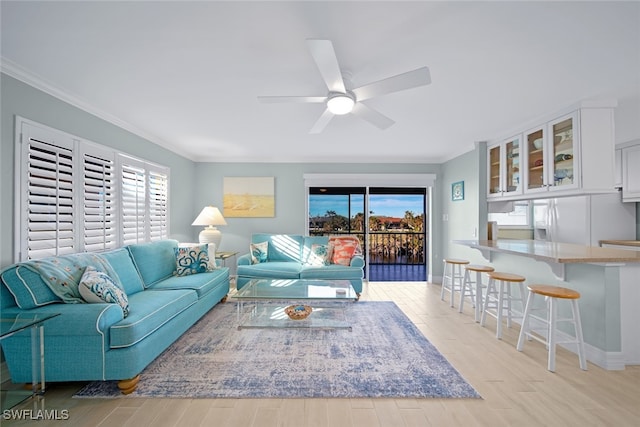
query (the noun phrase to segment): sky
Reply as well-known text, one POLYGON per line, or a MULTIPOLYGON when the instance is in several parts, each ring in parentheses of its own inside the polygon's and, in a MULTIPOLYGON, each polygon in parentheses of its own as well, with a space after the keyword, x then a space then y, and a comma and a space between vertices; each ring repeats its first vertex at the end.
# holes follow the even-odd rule
MULTIPOLYGON (((369 209, 376 216, 404 217, 405 211, 410 210, 416 215, 422 214, 424 209, 423 202, 423 196, 419 195, 370 195, 369 209)), ((328 210, 333 210, 338 214, 344 216, 349 216, 348 205, 348 196, 342 195, 309 195, 309 202, 310 216, 324 216, 328 210)), ((351 214, 352 216, 359 212, 363 212, 363 207, 364 195, 354 195, 351 200, 353 205, 351 214)))

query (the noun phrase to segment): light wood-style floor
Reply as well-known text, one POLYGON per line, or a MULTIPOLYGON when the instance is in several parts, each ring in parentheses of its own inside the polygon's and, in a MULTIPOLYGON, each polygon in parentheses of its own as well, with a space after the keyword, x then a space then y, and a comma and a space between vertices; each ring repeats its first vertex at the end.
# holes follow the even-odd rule
MULTIPOLYGON (((439 285, 421 283, 373 282, 365 285, 362 300, 393 300, 409 316, 426 336, 481 395, 484 399, 152 399, 132 398, 110 399, 71 399, 72 394, 83 384, 52 384, 46 394, 45 403, 47 409, 69 410, 69 419, 65 421, 2 421, 2 425, 124 426, 227 426, 231 427, 310 426, 350 427, 401 426, 618 426, 640 426, 640 366, 629 367, 623 371, 606 371, 590 363, 586 372, 579 369, 577 356, 559 347, 556 374, 546 371, 546 351, 543 344, 528 341, 522 354, 515 350, 518 328, 506 329, 502 341, 495 339, 495 323, 489 320, 486 329, 474 322, 470 304, 465 304, 465 312, 461 314, 439 299, 439 285)), ((28 402, 17 408, 32 408, 32 403, 28 402)))

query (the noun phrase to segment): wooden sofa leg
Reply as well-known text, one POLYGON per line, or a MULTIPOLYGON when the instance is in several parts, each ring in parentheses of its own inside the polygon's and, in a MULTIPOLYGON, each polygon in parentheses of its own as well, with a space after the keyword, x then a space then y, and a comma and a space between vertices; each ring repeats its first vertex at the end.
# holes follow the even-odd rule
POLYGON ((225 295, 221 300, 221 301, 219 302, 224 303, 227 301, 228 295, 225 295))
POLYGON ((121 393, 126 395, 132 393, 137 387, 140 377, 140 375, 138 375, 133 378, 125 380, 122 380, 118 382, 118 388, 120 389, 121 393))

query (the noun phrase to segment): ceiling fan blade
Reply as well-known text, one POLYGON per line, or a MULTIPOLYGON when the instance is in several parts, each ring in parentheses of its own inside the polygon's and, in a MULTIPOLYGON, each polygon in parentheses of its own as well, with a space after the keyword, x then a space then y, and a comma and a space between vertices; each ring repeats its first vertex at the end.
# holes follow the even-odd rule
POLYGON ((351 113, 367 121, 382 130, 386 129, 393 125, 395 121, 373 109, 357 101, 351 113))
POLYGON ((340 68, 332 42, 329 40, 325 40, 307 39, 307 43, 310 51, 327 86, 330 91, 335 92, 346 93, 346 90, 340 68))
POLYGON ((322 131, 327 125, 331 120, 335 114, 331 113, 327 108, 324 112, 316 122, 312 128, 309 133, 312 134, 318 134, 322 132, 322 131))
POLYGON ((352 91, 356 96, 357 102, 375 97, 416 87, 427 85, 431 83, 430 71, 428 67, 423 67, 418 69, 394 76, 357 88, 352 91))
POLYGON ((258 96, 258 101, 261 103, 318 103, 322 103, 327 100, 327 96, 258 96))

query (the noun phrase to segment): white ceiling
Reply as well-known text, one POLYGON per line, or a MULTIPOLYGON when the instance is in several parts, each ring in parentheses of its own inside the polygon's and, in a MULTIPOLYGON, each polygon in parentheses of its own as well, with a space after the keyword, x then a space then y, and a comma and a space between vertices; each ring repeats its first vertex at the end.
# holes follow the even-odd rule
POLYGON ((2 71, 26 81, 195 161, 230 162, 442 162, 472 149, 475 141, 497 139, 533 120, 586 99, 615 98, 620 105, 622 125, 618 131, 639 138, 640 114, 640 2, 375 2, 318 2, 298 1, 276 2, 153 1, 135 2, 1 2, 2 71), (327 90, 306 45, 306 38, 332 39, 342 69, 351 73, 354 87, 428 65, 433 84, 369 100, 364 102, 397 122, 390 128, 382 131, 352 115, 335 117, 320 136, 307 133, 324 110, 323 104, 258 104, 258 95, 326 95, 327 90))

